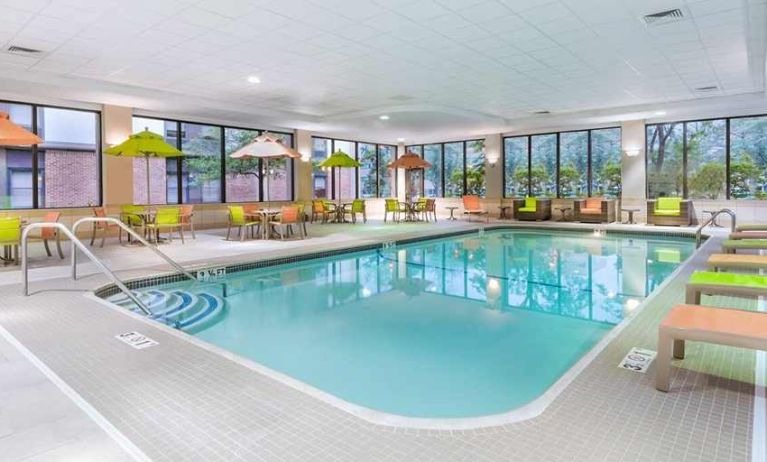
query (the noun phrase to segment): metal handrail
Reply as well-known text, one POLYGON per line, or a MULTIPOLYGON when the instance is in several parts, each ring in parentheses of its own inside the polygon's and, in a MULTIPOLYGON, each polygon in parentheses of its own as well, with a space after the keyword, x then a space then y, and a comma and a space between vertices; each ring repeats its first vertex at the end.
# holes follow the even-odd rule
POLYGON ((103 273, 107 275, 118 288, 127 296, 147 315, 153 315, 152 311, 108 268, 62 223, 48 222, 41 222, 27 225, 22 233, 21 242, 21 260, 24 296, 29 296, 28 261, 28 238, 30 231, 37 229, 48 228, 54 228, 69 238, 72 243, 73 255, 76 248, 79 247, 83 252, 103 273))
MULTIPOLYGON (((72 232, 76 233, 79 226, 85 223, 95 223, 99 222, 115 224, 132 236, 145 246, 150 249, 164 260, 179 272, 183 274, 193 281, 197 281, 197 278, 172 259, 158 249, 156 246, 152 245, 132 229, 121 221, 115 218, 109 217, 85 217, 76 221, 73 225, 72 232)), ((71 271, 73 279, 77 280, 76 269, 76 249, 73 240, 71 258, 71 271)))
POLYGON ((718 216, 723 213, 728 214, 731 218, 731 232, 736 232, 736 217, 735 213, 730 209, 724 208, 712 213, 711 217, 702 224, 697 228, 695 236, 696 248, 700 247, 702 238, 702 231, 704 227, 710 224, 715 221, 718 216))

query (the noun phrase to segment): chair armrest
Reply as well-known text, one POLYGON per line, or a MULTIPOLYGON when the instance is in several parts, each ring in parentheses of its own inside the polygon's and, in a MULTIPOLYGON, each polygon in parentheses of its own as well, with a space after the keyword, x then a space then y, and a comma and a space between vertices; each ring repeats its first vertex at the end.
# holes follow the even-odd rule
POLYGON ((654 199, 648 199, 646 203, 647 205, 647 212, 648 216, 654 214, 656 202, 658 202, 654 199))
POLYGON ((524 205, 525 201, 524 199, 512 199, 512 210, 515 212, 524 205))

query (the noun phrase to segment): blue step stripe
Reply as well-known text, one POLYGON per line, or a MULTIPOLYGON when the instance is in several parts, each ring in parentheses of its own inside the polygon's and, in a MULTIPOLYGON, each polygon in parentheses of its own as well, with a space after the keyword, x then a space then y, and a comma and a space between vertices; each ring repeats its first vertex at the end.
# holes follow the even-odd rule
POLYGON ((206 307, 200 311, 194 316, 178 324, 178 327, 182 329, 193 325, 206 319, 219 309, 222 304, 218 298, 206 293, 198 294, 201 299, 205 300, 206 307))

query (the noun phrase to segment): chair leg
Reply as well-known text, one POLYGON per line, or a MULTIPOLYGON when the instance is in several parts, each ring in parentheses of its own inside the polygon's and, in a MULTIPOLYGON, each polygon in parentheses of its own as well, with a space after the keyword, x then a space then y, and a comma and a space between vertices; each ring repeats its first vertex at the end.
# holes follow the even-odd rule
POLYGON ((240 226, 239 228, 238 235, 242 243, 244 240, 244 238, 247 232, 244 228, 245 228, 244 226, 240 226))
POLYGON ((186 243, 185 242, 184 240, 183 227, 181 226, 179 226, 179 233, 182 244, 186 243))
POLYGON ((90 246, 93 246, 94 244, 97 230, 96 223, 93 223, 92 228, 91 238, 90 242, 90 246))
POLYGON ((108 230, 108 226, 107 228, 102 229, 102 233, 101 238, 100 248, 103 248, 105 243, 106 234, 108 230))
POLYGON ((48 240, 47 239, 43 239, 43 241, 44 247, 48 257, 51 257, 52 255, 48 244, 48 240))
POLYGON ((228 225, 227 232, 226 240, 228 241, 230 239, 231 225, 228 225))
POLYGON ((190 219, 190 228, 193 240, 194 239, 196 239, 195 231, 193 222, 191 218, 190 219))
POLYGON ((64 259, 64 255, 62 250, 61 243, 60 235, 57 232, 56 237, 56 245, 58 254, 60 258, 60 259, 64 259))

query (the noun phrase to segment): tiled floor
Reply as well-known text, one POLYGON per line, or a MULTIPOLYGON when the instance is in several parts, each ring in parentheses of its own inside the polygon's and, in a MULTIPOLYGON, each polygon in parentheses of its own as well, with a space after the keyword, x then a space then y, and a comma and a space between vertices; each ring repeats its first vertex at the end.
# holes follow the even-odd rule
MULTIPOLYGON (((691 344, 687 359, 674 370, 672 391, 666 394, 655 391, 653 370, 643 375, 616 368, 618 362, 632 346, 655 349, 656 325, 667 309, 683 298, 683 282, 693 265, 688 264, 537 418, 515 424, 465 431, 416 430, 379 426, 363 421, 249 368, 189 342, 182 337, 86 298, 72 288, 89 289, 105 282, 101 276, 89 276, 75 284, 65 278, 66 267, 34 269, 33 297, 21 297, 17 272, 0 273, 0 296, 6 303, 0 314, 0 323, 153 460, 531 460, 566 461, 623 460, 628 461, 697 460, 750 461, 754 384, 754 352, 709 345, 691 344), (114 340, 114 334, 137 329, 161 343, 147 350, 133 350, 114 340)), ((222 242, 219 233, 200 233, 196 244, 164 246, 163 250, 189 264, 214 253, 221 261, 241 260, 381 240, 467 225, 460 223, 443 223, 437 228, 420 225, 393 227, 371 222, 367 227, 317 227, 311 231, 316 239, 281 243, 249 242, 245 244, 222 242)), ((163 266, 140 267, 149 258, 146 249, 129 249, 113 246, 100 252, 125 277, 155 272, 163 266)), ((753 301, 718 298, 706 303, 753 307, 753 301)), ((699 265, 717 245, 714 238, 691 263, 699 265)))

